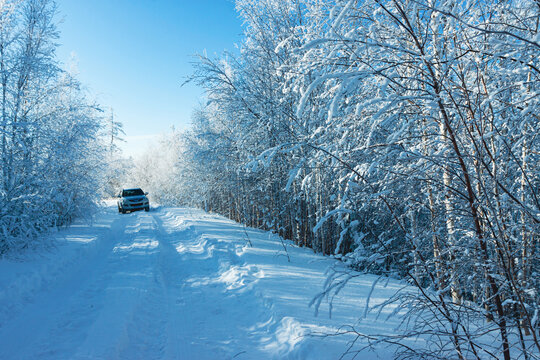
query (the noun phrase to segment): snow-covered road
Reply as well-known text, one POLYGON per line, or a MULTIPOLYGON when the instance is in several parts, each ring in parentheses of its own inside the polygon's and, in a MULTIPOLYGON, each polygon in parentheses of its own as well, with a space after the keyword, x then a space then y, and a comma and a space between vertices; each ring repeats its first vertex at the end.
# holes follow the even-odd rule
MULTIPOLYGON (((229 220, 194 209, 162 208, 154 211, 121 215, 108 206, 92 225, 81 223, 55 234, 52 249, 18 259, 0 259, 0 359, 328 359, 339 358, 354 336, 323 336, 334 333, 341 325, 355 325, 357 330, 368 333, 388 332, 397 325, 397 319, 384 320, 393 309, 387 307, 377 319, 375 314, 363 314, 367 295, 371 292, 370 304, 384 301, 402 285, 393 281, 370 292, 375 276, 355 277, 335 300, 331 319, 328 315, 328 303, 322 302, 318 317, 308 303, 322 288, 328 267, 340 265, 335 260, 318 256, 308 249, 297 248, 287 243, 289 262, 281 242, 272 234, 243 227, 229 220)), ((376 352, 363 351, 360 359, 391 359, 392 349, 376 347, 376 352)))

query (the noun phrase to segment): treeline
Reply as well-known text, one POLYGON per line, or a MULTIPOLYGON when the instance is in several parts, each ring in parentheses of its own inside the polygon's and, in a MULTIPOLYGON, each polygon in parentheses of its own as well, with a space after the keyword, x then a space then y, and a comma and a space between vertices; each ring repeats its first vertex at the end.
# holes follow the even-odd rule
POLYGON ((100 110, 86 98, 77 81, 70 73, 61 69, 55 56, 56 43, 58 34, 55 22, 57 9, 54 0, 9 0, 0 2, 0 202, 0 254, 10 251, 17 251, 32 244, 37 235, 52 227, 67 224, 75 217, 87 213, 95 203, 99 193, 101 169, 103 170, 102 154, 100 110))
POLYGON ((193 126, 187 135, 184 161, 184 192, 191 202, 254 227, 273 230, 285 237, 324 254, 337 254, 357 269, 406 278, 421 290, 419 296, 401 298, 416 320, 414 331, 405 332, 402 339, 422 333, 431 337, 423 354, 404 347, 404 356, 432 358, 539 358, 540 265, 539 253, 540 223, 540 32, 540 3, 536 0, 510 1, 346 0, 239 0, 236 5, 246 27, 239 56, 228 54, 219 60, 200 56, 193 79, 207 89, 208 103, 194 115, 193 126))

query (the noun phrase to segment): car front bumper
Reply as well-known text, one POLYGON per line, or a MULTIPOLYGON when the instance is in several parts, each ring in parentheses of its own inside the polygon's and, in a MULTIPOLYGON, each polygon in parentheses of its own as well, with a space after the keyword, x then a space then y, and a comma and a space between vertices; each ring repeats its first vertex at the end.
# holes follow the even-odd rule
POLYGON ((142 202, 140 203, 125 203, 121 204, 121 208, 124 210, 128 211, 137 210, 141 210, 147 208, 149 208, 149 204, 147 201, 146 203, 142 202))

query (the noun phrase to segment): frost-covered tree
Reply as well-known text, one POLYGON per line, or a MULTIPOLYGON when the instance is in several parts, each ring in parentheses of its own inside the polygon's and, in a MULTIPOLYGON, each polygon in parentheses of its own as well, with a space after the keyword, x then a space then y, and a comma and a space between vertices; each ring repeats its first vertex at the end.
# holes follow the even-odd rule
POLYGON ((123 124, 115 119, 114 112, 112 108, 111 108, 104 125, 103 134, 107 148, 107 162, 105 174, 104 187, 103 192, 105 196, 113 197, 118 194, 119 191, 127 179, 132 167, 132 164, 130 160, 123 157, 119 144, 124 141, 122 136, 126 134, 123 129, 123 124))
POLYGON ((97 107, 88 100, 73 77, 59 68, 55 58, 56 40, 58 36, 55 24, 56 7, 53 0, 26 0, 22 1, 4 1, 0 3, 0 94, 1 98, 0 143, 0 253, 29 246, 36 235, 50 227, 67 224, 75 217, 90 211, 100 188, 100 174, 102 167, 99 134, 101 123, 97 107))
POLYGON ((176 205, 185 204, 183 192, 180 191, 181 177, 180 169, 179 165, 182 160, 183 145, 181 141, 181 133, 173 127, 169 133, 162 134, 156 143, 149 147, 144 153, 134 160, 132 167, 128 173, 128 183, 134 186, 139 186, 149 193, 150 199, 154 202, 163 205, 176 205))

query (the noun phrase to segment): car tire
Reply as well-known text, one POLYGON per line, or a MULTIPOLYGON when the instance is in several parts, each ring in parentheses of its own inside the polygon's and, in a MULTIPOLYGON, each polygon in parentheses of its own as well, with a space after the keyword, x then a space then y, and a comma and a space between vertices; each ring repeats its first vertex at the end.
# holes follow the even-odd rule
POLYGON ((122 214, 125 214, 126 212, 127 211, 122 208, 121 211, 122 214))
POLYGON ((148 205, 147 208, 146 206, 144 210, 146 211, 144 212, 148 212, 150 209, 148 205))

